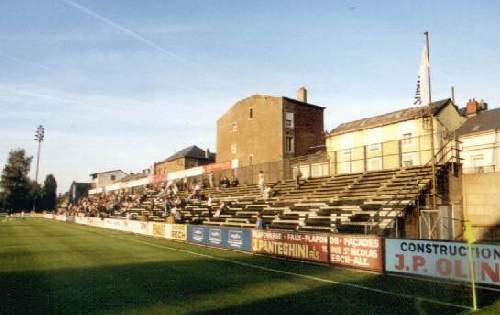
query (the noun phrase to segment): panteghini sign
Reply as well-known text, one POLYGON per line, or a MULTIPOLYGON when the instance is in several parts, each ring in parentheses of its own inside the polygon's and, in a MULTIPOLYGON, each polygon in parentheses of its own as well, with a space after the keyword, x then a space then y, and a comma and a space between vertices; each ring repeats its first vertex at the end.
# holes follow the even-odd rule
MULTIPOLYGON (((407 273, 460 281, 469 281, 470 279, 467 244, 459 242, 446 242, 415 240, 393 239, 385 239, 386 255, 386 271, 392 272, 407 273)), ((474 244, 472 250, 474 262, 473 268, 476 281, 480 283, 500 285, 500 245, 488 244, 474 244)))
POLYGON ((328 263, 328 235, 318 234, 308 234, 280 231, 268 231, 254 230, 252 246, 254 252, 292 258, 302 260, 307 260, 328 263))

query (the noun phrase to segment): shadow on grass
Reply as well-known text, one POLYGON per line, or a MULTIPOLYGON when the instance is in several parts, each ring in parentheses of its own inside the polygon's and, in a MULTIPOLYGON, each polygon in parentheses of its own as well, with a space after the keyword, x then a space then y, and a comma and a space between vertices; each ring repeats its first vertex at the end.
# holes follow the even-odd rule
MULTIPOLYGON (((470 299, 463 299, 467 289, 462 287, 455 288, 447 292, 443 292, 442 285, 435 286, 428 283, 428 291, 436 291, 436 295, 429 299, 448 303, 448 305, 436 303, 425 299, 411 298, 360 289, 338 284, 333 284, 307 290, 297 293, 262 299, 234 306, 217 308, 212 310, 197 312, 193 313, 199 315, 220 314, 284 314, 288 315, 297 314, 432 314, 463 314, 471 311, 463 307, 471 304, 470 299)), ((391 281, 393 285, 404 286, 409 286, 408 280, 399 279, 395 282, 386 276, 382 275, 355 282, 356 285, 369 287, 385 282, 385 287, 391 281)), ((498 293, 482 290, 481 295, 481 307, 486 307, 495 314, 499 314, 500 307, 498 293)), ((421 289, 413 289, 419 297, 422 293, 421 289)), ((401 291, 394 288, 393 292, 401 291)))
MULTIPOLYGON (((85 269, 69 269, 58 271, 0 273, 0 314, 45 314, 49 313, 68 314, 86 313, 123 312, 160 303, 167 305, 180 305, 188 300, 195 300, 201 296, 207 297, 226 291, 237 290, 243 287, 252 287, 268 281, 281 281, 291 277, 284 275, 272 274, 256 276, 251 272, 241 272, 241 266, 220 263, 213 260, 198 260, 186 260, 85 269)), ((195 309, 195 305, 190 306, 195 309)))
MULTIPOLYGON (((456 314, 465 310, 458 307, 445 306, 423 301, 363 290, 342 285, 328 284, 302 279, 289 274, 256 271, 233 264, 210 260, 198 259, 194 260, 168 261, 95 268, 53 271, 0 273, 0 314, 55 314, 108 313, 207 314, 342 314, 456 314)), ((386 288, 391 286, 411 287, 411 280, 393 279, 381 275, 357 280, 356 285, 386 288)), ((463 299, 465 292, 460 288, 445 294, 451 295, 444 299, 462 305, 469 303, 463 299)), ((490 294, 481 294, 482 305, 494 303, 497 296, 490 294)), ((331 268, 318 266, 317 273, 320 276, 331 268)), ((254 257, 248 256, 238 260, 248 263, 254 262, 254 257)), ((421 281, 416 294, 423 295, 421 281)), ((429 284, 427 295, 432 293, 432 284, 429 284)), ((309 270, 307 274, 315 275, 309 270)))

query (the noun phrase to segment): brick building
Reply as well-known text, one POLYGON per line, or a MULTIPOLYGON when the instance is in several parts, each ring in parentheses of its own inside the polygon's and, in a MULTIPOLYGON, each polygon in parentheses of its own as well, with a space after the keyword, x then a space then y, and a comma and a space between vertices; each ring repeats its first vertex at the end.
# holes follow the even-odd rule
POLYGON ((293 99, 282 96, 253 95, 237 102, 217 120, 217 162, 236 161, 240 167, 276 161, 282 161, 289 158, 306 154, 309 148, 324 144, 324 128, 323 121, 324 107, 307 103, 307 92, 306 88, 299 88, 298 93, 298 99, 293 99))
POLYGON ((215 162, 215 158, 216 154, 212 153, 208 150, 203 150, 196 146, 192 145, 175 153, 163 161, 154 163, 154 170, 153 172, 155 176, 160 175, 164 175, 168 173, 177 171, 208 164, 215 162))

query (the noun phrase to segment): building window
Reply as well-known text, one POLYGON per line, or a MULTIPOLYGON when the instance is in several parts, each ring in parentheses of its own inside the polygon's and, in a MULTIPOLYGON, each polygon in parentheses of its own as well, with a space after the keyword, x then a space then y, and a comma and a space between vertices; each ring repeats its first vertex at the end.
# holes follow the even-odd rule
POLYGON ((249 119, 253 119, 254 117, 254 112, 253 108, 249 108, 249 119))
POLYGON ((402 166, 405 167, 410 167, 415 165, 415 154, 413 153, 404 153, 402 156, 402 166))
POLYGON ((381 158, 371 158, 373 159, 368 159, 367 167, 369 171, 373 171, 380 170, 382 167, 381 158))
POLYGON ((237 152, 237 145, 235 144, 231 144, 231 152, 232 154, 236 154, 237 152))
POLYGON ((110 175, 110 179, 111 181, 115 181, 116 180, 116 176, 114 175, 110 175))
POLYGON ((294 113, 290 112, 286 112, 285 115, 285 128, 292 129, 294 128, 294 113))
POLYGON ((232 132, 237 132, 238 131, 238 127, 236 122, 233 122, 232 125, 232 132))
POLYGON ((286 139, 286 152, 289 153, 293 153, 294 151, 294 138, 292 137, 287 136, 286 139))
POLYGON ((254 158, 253 154, 250 154, 248 157, 248 163, 249 165, 253 165, 253 156, 254 158))
POLYGON ((413 140, 412 133, 405 133, 404 135, 403 133, 402 145, 405 146, 413 145, 413 140))

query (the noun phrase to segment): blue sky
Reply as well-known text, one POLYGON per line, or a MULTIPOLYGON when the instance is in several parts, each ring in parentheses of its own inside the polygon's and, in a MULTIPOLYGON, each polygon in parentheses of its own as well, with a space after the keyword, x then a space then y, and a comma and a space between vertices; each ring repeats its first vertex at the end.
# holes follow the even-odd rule
POLYGON ((42 124, 46 127, 46 141, 43 145, 40 178, 51 172, 55 174, 62 192, 67 190, 72 180, 88 181, 88 173, 118 168, 136 172, 188 145, 215 148, 215 121, 233 102, 255 93, 295 97, 296 89, 303 85, 309 89, 309 102, 327 107, 326 126, 329 130, 342 122, 412 106, 424 31, 430 31, 433 99, 449 97, 451 84, 455 86, 457 103, 462 107, 468 98, 484 98, 493 108, 500 104, 499 76, 500 72, 500 2, 486 1, 234 1, 102 0, 0 0, 0 165, 2 169, 10 150, 20 147, 35 156, 37 147, 32 138, 37 125, 42 124))

